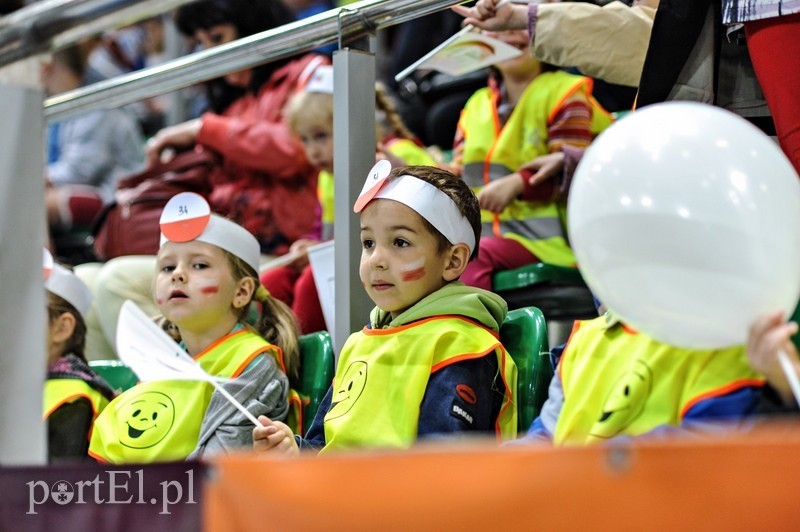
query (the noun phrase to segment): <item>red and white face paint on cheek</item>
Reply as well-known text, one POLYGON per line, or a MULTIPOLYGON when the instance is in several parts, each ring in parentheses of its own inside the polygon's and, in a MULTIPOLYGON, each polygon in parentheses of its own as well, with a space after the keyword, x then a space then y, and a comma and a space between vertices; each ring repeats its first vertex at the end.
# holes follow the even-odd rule
POLYGON ((411 281, 415 281, 421 279, 425 276, 425 269, 424 264, 426 258, 422 257, 418 260, 410 263, 401 268, 401 279, 406 282, 411 281))
POLYGON ((220 288, 218 283, 216 281, 212 281, 202 281, 198 282, 199 292, 205 295, 212 295, 218 293, 220 288))

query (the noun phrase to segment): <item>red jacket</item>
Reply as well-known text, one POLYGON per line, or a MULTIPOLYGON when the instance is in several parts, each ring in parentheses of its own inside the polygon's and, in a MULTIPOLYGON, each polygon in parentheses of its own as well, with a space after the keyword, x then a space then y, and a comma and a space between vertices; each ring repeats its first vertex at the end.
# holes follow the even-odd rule
POLYGON ((223 159, 221 167, 214 170, 211 176, 213 190, 209 199, 213 210, 237 221, 257 237, 265 254, 279 254, 285 252, 293 241, 310 233, 318 206, 316 172, 307 161, 302 144, 284 121, 283 109, 289 99, 303 87, 317 66, 330 63, 325 56, 309 54, 278 69, 261 88, 257 97, 249 94, 235 101, 221 114, 207 113, 202 116, 202 126, 197 138, 198 143, 220 154, 223 159))

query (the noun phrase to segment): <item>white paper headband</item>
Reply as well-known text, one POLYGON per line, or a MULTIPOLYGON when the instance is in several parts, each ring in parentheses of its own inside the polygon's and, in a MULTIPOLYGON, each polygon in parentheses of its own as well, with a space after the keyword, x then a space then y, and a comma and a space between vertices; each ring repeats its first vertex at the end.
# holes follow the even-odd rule
POLYGON ((183 192, 172 197, 165 206, 160 219, 161 233, 161 247, 167 242, 186 242, 194 240, 211 244, 229 252, 240 258, 253 268, 255 272, 259 272, 260 256, 260 247, 256 238, 247 230, 234 222, 210 212, 210 207, 203 197, 195 193, 183 192))
POLYGON ((419 214, 443 235, 452 244, 464 243, 468 246, 471 254, 475 247, 475 236, 472 226, 460 211, 454 201, 446 194, 428 182, 410 175, 402 175, 392 179, 388 179, 392 164, 385 160, 381 160, 371 170, 354 207, 354 212, 359 213, 374 199, 389 199, 404 204, 419 214))
POLYGON ((43 266, 45 279, 45 289, 67 301, 80 313, 81 317, 85 320, 90 308, 92 297, 88 288, 84 282, 76 276, 73 272, 62 266, 54 263, 52 256, 45 248, 44 262, 43 266))

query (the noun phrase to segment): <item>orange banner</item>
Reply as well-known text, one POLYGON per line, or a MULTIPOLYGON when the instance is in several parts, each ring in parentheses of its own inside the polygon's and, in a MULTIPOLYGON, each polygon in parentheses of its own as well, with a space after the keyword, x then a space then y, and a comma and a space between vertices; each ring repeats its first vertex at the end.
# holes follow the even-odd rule
POLYGON ((498 447, 487 442, 456 446, 421 447, 403 453, 364 453, 294 459, 279 459, 242 455, 219 458, 205 492, 204 524, 209 531, 318 530, 614 530, 793 530, 800 526, 800 424, 767 427, 744 435, 615 446, 601 446, 578 448, 498 447))

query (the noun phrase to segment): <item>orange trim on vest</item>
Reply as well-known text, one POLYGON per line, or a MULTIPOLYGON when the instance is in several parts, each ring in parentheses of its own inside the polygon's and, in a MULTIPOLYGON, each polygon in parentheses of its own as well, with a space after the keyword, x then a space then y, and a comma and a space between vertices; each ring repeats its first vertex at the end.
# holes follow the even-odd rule
POLYGON ((45 420, 56 410, 61 406, 67 403, 73 402, 73 400, 80 398, 86 398, 89 402, 92 409, 93 415, 93 419, 97 417, 98 413, 95 409, 95 407, 91 397, 86 394, 82 393, 78 393, 73 395, 72 395, 65 398, 60 402, 43 415, 43 420, 45 420))
POLYGON ((620 326, 622 327, 623 331, 629 334, 634 335, 638 335, 639 333, 637 330, 626 324, 622 322, 620 322, 620 326))
POLYGON ((88 454, 90 457, 103 464, 110 464, 110 462, 100 455, 94 453, 90 450, 88 450, 88 454))
POLYGON ((763 387, 765 383, 765 379, 743 379, 729 383, 717 389, 711 390, 696 397, 691 400, 682 408, 680 416, 681 420, 692 407, 704 400, 728 394, 731 392, 741 388, 754 386, 757 387, 763 387))
POLYGON ((502 441, 502 431, 499 422, 507 408, 511 405, 515 403, 515 390, 513 390, 505 380, 506 364, 506 357, 502 355, 501 359, 500 375, 506 390, 507 398, 497 416, 495 423, 495 432, 498 442, 502 441))
POLYGON ((237 335, 243 334, 247 332, 247 329, 242 329, 235 332, 226 335, 218 339, 213 342, 200 353, 192 358, 196 361, 199 361, 200 358, 204 356, 210 351, 216 347, 224 341, 237 335))
POLYGON ((553 120, 565 101, 577 92, 581 88, 585 86, 588 88, 588 93, 590 96, 593 86, 593 80, 590 78, 584 78, 577 81, 575 85, 569 90, 562 97, 553 108, 547 120, 548 125, 552 124, 553 120))
POLYGON ((232 373, 231 378, 235 378, 239 377, 246 367, 258 356, 265 353, 270 347, 263 347, 265 348, 260 348, 249 355, 232 373))
POLYGON ((499 347, 503 346, 499 343, 495 344, 489 349, 483 352, 475 353, 467 353, 448 358, 448 359, 432 366, 431 370, 431 374, 452 364, 466 360, 481 358, 495 351, 499 347))
POLYGON ((387 329, 372 329, 365 327, 362 329, 362 333, 368 336, 376 336, 392 334, 396 332, 405 330, 434 320, 453 319, 457 319, 474 325, 484 329, 493 335, 497 339, 499 340, 499 333, 477 322, 460 315, 439 315, 415 321, 411 323, 387 329))

